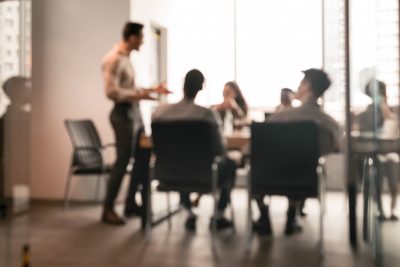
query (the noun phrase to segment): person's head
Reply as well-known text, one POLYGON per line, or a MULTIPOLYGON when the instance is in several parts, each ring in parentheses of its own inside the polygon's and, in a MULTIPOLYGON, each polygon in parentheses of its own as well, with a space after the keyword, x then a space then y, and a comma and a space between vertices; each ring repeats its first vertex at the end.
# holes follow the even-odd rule
POLYGON ((124 26, 122 33, 122 38, 124 42, 128 45, 129 50, 139 50, 139 49, 143 42, 143 29, 144 25, 139 23, 131 22, 126 22, 124 26))
POLYGON ((375 79, 371 79, 367 84, 365 87, 365 94, 372 98, 373 99, 377 96, 384 98, 386 98, 386 84, 383 82, 379 80, 375 79))
POLYGON ((280 101, 282 105, 287 106, 291 106, 292 101, 294 97, 294 91, 288 88, 285 88, 281 89, 280 101))
POLYGON ((229 98, 233 98, 245 114, 246 116, 248 108, 248 107, 240 88, 237 83, 233 81, 230 81, 226 83, 224 87, 223 94, 224 99, 229 98))
POLYGON ((184 89, 183 87, 184 93, 184 97, 188 99, 194 99, 199 91, 203 88, 203 84, 205 79, 203 75, 200 71, 196 69, 192 69, 186 74, 184 82, 184 89))
POLYGON ((299 100, 303 101, 311 99, 317 99, 322 96, 324 92, 328 89, 331 84, 331 81, 326 72, 322 70, 318 69, 310 69, 303 71, 304 75, 305 75, 299 86, 296 96, 299 100))

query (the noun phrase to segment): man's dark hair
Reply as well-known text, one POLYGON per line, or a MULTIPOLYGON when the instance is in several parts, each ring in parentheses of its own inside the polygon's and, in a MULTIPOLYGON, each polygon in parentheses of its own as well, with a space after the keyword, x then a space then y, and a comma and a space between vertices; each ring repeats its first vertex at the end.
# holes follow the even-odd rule
POLYGON ((126 41, 128 40, 130 36, 134 35, 139 36, 144 26, 143 24, 132 22, 126 22, 123 29, 122 36, 124 41, 126 41))
POLYGON ((323 95, 324 92, 328 89, 331 84, 331 81, 328 76, 327 73, 322 70, 318 69, 309 69, 302 72, 305 74, 304 80, 308 81, 311 85, 311 89, 315 97, 317 98, 323 95))
POLYGON ((376 95, 375 92, 380 96, 382 97, 386 97, 386 84, 383 82, 374 78, 370 80, 369 81, 365 87, 365 94, 374 99, 376 95))
POLYGON ((203 85, 205 79, 203 75, 200 71, 196 69, 192 69, 186 74, 184 82, 184 97, 194 99, 199 91, 202 89, 203 85))

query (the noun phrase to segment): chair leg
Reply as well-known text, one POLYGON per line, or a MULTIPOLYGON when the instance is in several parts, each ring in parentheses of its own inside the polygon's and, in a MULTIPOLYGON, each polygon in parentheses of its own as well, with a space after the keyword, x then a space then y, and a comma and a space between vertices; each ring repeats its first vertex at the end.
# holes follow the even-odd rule
POLYGON ((101 179, 103 175, 101 174, 100 173, 97 177, 96 181, 95 192, 95 202, 99 201, 99 195, 100 183, 100 179, 101 179))
POLYGON ((236 233, 235 215, 233 206, 232 202, 232 198, 230 196, 230 204, 229 202, 231 215, 232 225, 232 229, 233 233, 236 233))
POLYGON ((216 243, 217 225, 217 216, 218 208, 217 193, 215 189, 213 193, 214 205, 214 213, 212 223, 212 247, 215 251, 216 247, 216 243))
POLYGON ((152 210, 151 191, 152 193, 151 186, 151 179, 149 182, 149 185, 147 189, 148 190, 147 197, 147 201, 146 199, 147 205, 146 214, 145 235, 145 242, 148 243, 151 241, 151 236, 152 218, 152 210))
POLYGON ((219 159, 213 163, 212 166, 212 194, 214 201, 214 212, 212 222, 212 248, 214 252, 216 249, 216 244, 217 224, 217 220, 218 204, 218 200, 220 196, 219 193, 220 193, 218 189, 218 163, 219 159))
POLYGON ((320 255, 323 256, 324 254, 324 205, 321 201, 320 206, 320 238, 319 243, 320 255))
POLYGON ((319 166, 317 172, 318 170, 319 178, 319 192, 320 212, 320 219, 319 217, 320 223, 319 221, 320 227, 319 232, 320 237, 319 244, 320 256, 323 257, 324 253, 324 217, 326 210, 325 188, 325 182, 323 172, 323 170, 321 166, 319 166))
POLYGON ((71 183, 72 173, 71 169, 70 169, 67 176, 66 186, 64 196, 64 209, 68 209, 69 203, 68 204, 69 200, 70 187, 71 183))
POLYGON ((249 187, 248 194, 247 213, 247 234, 246 247, 245 249, 246 253, 250 253, 251 248, 252 234, 253 234, 252 229, 252 207, 251 203, 252 199, 252 195, 249 187))
POLYGON ((171 216, 171 207, 170 196, 170 192, 168 192, 170 191, 166 192, 167 200, 167 204, 168 220, 168 229, 170 230, 172 229, 171 216))

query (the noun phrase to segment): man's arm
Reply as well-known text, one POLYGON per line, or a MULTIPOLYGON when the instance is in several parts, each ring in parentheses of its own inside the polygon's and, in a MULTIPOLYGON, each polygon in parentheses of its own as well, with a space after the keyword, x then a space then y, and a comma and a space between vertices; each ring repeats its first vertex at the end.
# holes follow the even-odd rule
POLYGON ((142 100, 154 100, 154 98, 149 95, 150 93, 149 91, 145 91, 131 90, 123 89, 118 86, 117 79, 117 72, 118 60, 114 59, 103 63, 102 70, 102 74, 105 88, 105 92, 108 98, 116 102, 130 102, 142 100))

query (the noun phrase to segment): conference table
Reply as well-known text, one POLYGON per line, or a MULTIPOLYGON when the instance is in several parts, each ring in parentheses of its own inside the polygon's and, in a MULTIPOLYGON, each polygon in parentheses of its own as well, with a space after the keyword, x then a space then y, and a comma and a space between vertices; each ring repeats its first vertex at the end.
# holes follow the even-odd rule
MULTIPOLYGON (((224 135, 225 143, 226 147, 229 149, 236 149, 241 150, 248 146, 250 141, 250 132, 248 131, 234 131, 232 132, 224 135)), ((143 133, 140 138, 140 146, 143 148, 151 149, 153 148, 153 144, 151 138, 151 136, 144 133, 143 133)))

